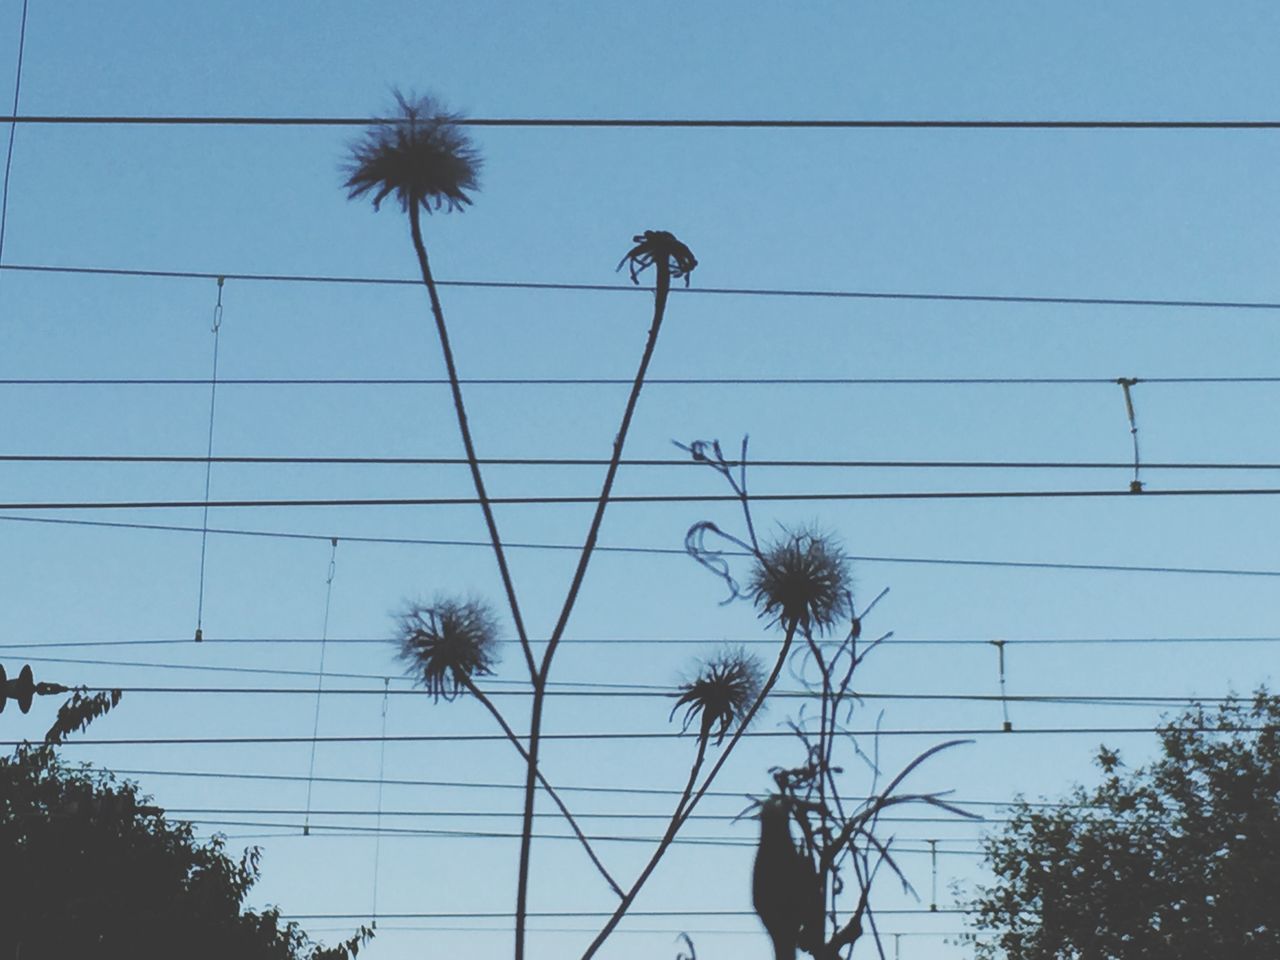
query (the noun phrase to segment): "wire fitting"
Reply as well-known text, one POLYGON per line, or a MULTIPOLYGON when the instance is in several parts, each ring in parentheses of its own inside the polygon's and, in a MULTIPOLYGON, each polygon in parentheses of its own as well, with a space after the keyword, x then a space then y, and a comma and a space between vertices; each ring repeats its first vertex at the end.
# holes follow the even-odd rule
POLYGON ((1129 378, 1121 377, 1115 381, 1123 390, 1126 409, 1132 439, 1134 456, 1133 467, 1133 478, 1130 483, 1129 489, 1131 493, 1142 493, 1145 488, 1140 478, 1140 459, 1135 410, 1132 397, 1132 388, 1142 381, 1138 378, 1129 378))

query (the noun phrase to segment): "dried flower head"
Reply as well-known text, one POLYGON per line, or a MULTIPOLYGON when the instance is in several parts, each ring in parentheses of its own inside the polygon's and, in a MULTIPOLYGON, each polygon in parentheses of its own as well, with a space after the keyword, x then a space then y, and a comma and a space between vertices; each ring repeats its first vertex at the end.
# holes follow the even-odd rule
POLYGON ((471 678, 491 674, 497 662, 498 629, 496 617, 486 603, 473 599, 460 600, 438 597, 432 604, 411 603, 397 617, 396 640, 400 647, 400 658, 408 664, 407 671, 436 699, 452 700, 462 692, 471 678))
POLYGON ((686 288, 689 284, 689 276, 699 263, 688 247, 668 231, 646 231, 633 237, 634 247, 622 258, 616 269, 621 270, 624 265, 629 265, 630 276, 634 284, 639 284, 638 274, 655 263, 672 278, 684 278, 686 288))
POLYGON ((470 138, 458 124, 460 115, 447 112, 438 102, 429 97, 409 98, 396 90, 397 116, 377 121, 351 147, 351 157, 344 169, 349 200, 371 194, 375 211, 389 194, 394 194, 404 211, 418 205, 429 213, 443 208, 447 212, 461 209, 472 202, 468 192, 478 188, 478 174, 482 161, 470 138))
POLYGON ((851 582, 847 557, 833 537, 809 529, 786 535, 766 548, 751 574, 747 589, 761 614, 787 627, 794 625, 801 630, 822 633, 850 614, 851 582))
POLYGON ((682 729, 687 730, 694 717, 700 715, 700 737, 708 738, 713 727, 719 725, 716 743, 721 743, 729 730, 735 723, 740 724, 758 697, 763 686, 764 672, 760 662, 740 648, 729 648, 700 663, 696 678, 681 685, 681 694, 671 712, 672 717, 682 706, 686 707, 682 729))

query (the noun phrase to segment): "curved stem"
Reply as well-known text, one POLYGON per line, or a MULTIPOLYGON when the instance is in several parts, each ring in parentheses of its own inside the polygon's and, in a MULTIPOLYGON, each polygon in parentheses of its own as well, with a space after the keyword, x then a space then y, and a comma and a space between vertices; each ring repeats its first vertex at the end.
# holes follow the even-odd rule
MULTIPOLYGON (((536 766, 530 765, 535 771, 538 782, 556 804, 585 850, 588 856, 606 881, 619 897, 624 896, 623 891, 600 860, 576 820, 559 794, 541 771, 536 766)), ((467 690, 490 712, 512 744, 528 765, 530 754, 496 706, 474 682, 471 678, 465 678, 463 682, 467 690)))
POLYGON ((788 657, 797 626, 794 621, 788 624, 781 649, 772 671, 756 700, 740 724, 701 785, 687 802, 683 795, 672 822, 649 860, 608 921, 582 955, 582 960, 589 960, 615 929, 654 870, 679 831, 709 789, 752 720, 777 682, 788 657))
POLYGON ((612 488, 621 460, 626 439, 655 347, 664 316, 670 288, 669 257, 664 257, 654 265, 657 272, 654 313, 646 344, 614 442, 613 450, 596 508, 569 591, 543 657, 541 667, 541 677, 545 681, 556 649, 567 625, 585 576, 590 559, 595 547, 612 488))
POLYGON ((413 243, 424 283, 428 289, 432 310, 449 380, 459 427, 475 489, 482 509, 519 640, 532 678, 536 675, 535 661, 525 628, 494 515, 484 484, 469 427, 468 420, 442 309, 421 231, 419 205, 412 202, 408 208, 413 243))
POLYGON ((613 451, 594 513, 574 575, 558 620, 551 634, 539 668, 535 676, 528 751, 528 768, 522 824, 515 925, 516 929, 516 960, 523 960, 527 908, 535 791, 535 773, 537 766, 545 686, 553 658, 575 605, 593 552, 622 456, 625 442, 660 331, 670 290, 670 258, 665 256, 654 264, 657 273, 654 314, 644 350, 613 446, 613 451))

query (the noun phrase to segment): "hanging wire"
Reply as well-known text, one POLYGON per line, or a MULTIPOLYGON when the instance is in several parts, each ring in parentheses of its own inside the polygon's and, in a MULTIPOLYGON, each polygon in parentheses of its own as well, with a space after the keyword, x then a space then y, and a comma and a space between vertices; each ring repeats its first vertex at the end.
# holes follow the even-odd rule
POLYGON ((1130 493, 1143 493, 1144 486, 1140 478, 1140 461, 1138 437, 1138 431, 1131 389, 1140 382, 1139 378, 1122 378, 1116 381, 1122 388, 1129 422, 1133 448, 1133 478, 1130 484, 1130 493))
MULTIPOLYGON (((8 140, 3 179, 3 187, 0 193, 0 262, 3 256, 10 178, 16 133, 16 122, 11 122, 8 140)), ((19 104, 29 0, 24 0, 21 12, 13 101, 13 115, 17 116, 19 104)))
POLYGON ((926 842, 929 844, 931 861, 931 900, 929 908, 930 912, 938 912, 937 897, 937 879, 938 875, 937 866, 937 860, 938 852, 937 848, 938 840, 931 839, 926 842))
POLYGON ((210 383, 209 416, 208 420, 206 473, 204 488, 204 501, 202 522, 198 595, 197 622, 194 638, 195 642, 203 642, 202 622, 204 601, 209 509, 216 402, 219 338, 223 315, 223 305, 222 298, 225 278, 220 276, 217 280, 217 300, 214 308, 211 330, 213 335, 212 368, 210 383))
POLYGON ((390 678, 384 678, 384 690, 381 711, 381 737, 379 755, 375 828, 379 831, 375 837, 372 891, 372 921, 376 924, 378 913, 378 886, 379 878, 383 798, 386 738, 390 678))
POLYGON ((1000 696, 1003 718, 1002 728, 1004 732, 1012 732, 1012 726, 1009 714, 1006 682, 1005 659, 1005 647, 1007 640, 992 640, 991 643, 996 647, 998 654, 998 669, 1000 696))
POLYGON ((323 688, 325 657, 327 645, 333 582, 336 574, 336 552, 338 544, 338 538, 331 538, 331 552, 326 579, 326 589, 315 700, 313 731, 311 745, 303 836, 310 836, 310 817, 315 765, 323 688))

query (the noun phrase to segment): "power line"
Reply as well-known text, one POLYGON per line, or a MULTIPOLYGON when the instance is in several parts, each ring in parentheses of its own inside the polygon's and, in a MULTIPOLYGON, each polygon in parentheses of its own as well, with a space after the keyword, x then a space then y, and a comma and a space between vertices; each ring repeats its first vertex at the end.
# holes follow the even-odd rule
MULTIPOLYGON (((1165 565, 1152 565, 995 560, 959 558, 907 557, 849 554, 848 559, 854 562, 1041 570, 1229 576, 1273 578, 1280 577, 1280 570, 1241 568, 1195 567, 1165 565)), ((109 529, 121 529, 187 533, 202 533, 201 527, 172 524, 90 520, 67 518, 0 515, 0 522, 26 523, 109 529)), ((347 543, 492 548, 490 542, 469 540, 345 535, 338 537, 347 543)), ((333 538, 328 534, 209 527, 209 534, 307 541, 328 541, 333 538)), ((687 551, 680 548, 597 545, 595 552, 688 557, 687 551)), ((537 542, 504 542, 504 548, 579 552, 582 545, 537 542)), ((724 551, 724 556, 739 556, 733 551, 724 551)))
MULTIPOLYGON (((1251 644, 1280 644, 1280 636, 1166 636, 1162 637, 1114 637, 998 638, 1007 646, 1110 645, 1251 644)), ((667 645, 676 646, 718 645, 741 646, 777 646, 777 640, 772 638, 647 637, 617 638, 582 637, 561 639, 560 644, 579 645, 623 646, 667 645)), ((191 637, 58 641, 0 641, 0 650, 30 650, 80 648, 112 648, 142 646, 184 646, 191 643, 191 637)), ((881 646, 991 646, 997 638, 917 638, 893 636, 883 641, 881 646)), ((317 637, 254 637, 216 638, 205 637, 204 645, 315 645, 323 642, 317 637)), ((392 642, 387 637, 328 638, 328 644, 386 646, 392 642)), ((531 638, 531 643, 545 643, 545 639, 531 638)))
MULTIPOLYGON (((475 819, 518 819, 523 817, 523 812, 515 809, 501 811, 449 810, 368 810, 357 808, 335 809, 313 809, 309 812, 313 816, 352 817, 437 818, 475 819)), ((216 816, 304 816, 306 809, 294 808, 191 807, 167 806, 165 812, 182 818, 216 816)), ((983 826, 1011 822, 1006 818, 985 819, 978 821, 955 816, 945 817, 939 816, 919 817, 888 815, 876 818, 882 823, 958 824, 983 826)), ((588 812, 574 811, 574 818, 580 820, 669 821, 671 812, 588 812)), ((716 814, 693 814, 684 819, 707 822, 732 823, 744 818, 732 813, 716 814)), ((557 811, 535 811, 535 818, 558 820, 562 815, 557 811)), ((935 838, 940 843, 973 841, 970 837, 935 838)), ((897 837, 898 842, 911 843, 926 842, 919 838, 897 837)))
MULTIPOLYGON (((1116 385, 1118 379, 1105 377, 646 377, 645 386, 759 385, 764 386, 1031 386, 1116 385)), ((446 378, 414 377, 250 377, 218 379, 218 386, 439 386, 450 384, 446 378)), ((0 378, 0 386, 210 386, 214 381, 208 378, 144 377, 28 377, 24 378, 0 378)), ((473 377, 459 379, 459 384, 475 386, 628 386, 634 381, 613 377, 473 377)), ((1280 383, 1278 376, 1210 376, 1194 377, 1158 376, 1132 379, 1143 385, 1223 385, 1280 383)), ((749 465, 760 465, 765 461, 751 460, 749 465)))
MULTIPOLYGON (((283 456, 95 454, 0 454, 0 462, 33 463, 211 464, 280 465, 381 465, 444 466, 467 465, 467 459, 452 457, 369 456, 283 456)), ((968 469, 1001 470, 1019 469, 1056 470, 1131 470, 1132 462, 1100 461, 990 461, 956 460, 853 460, 751 459, 745 464, 752 468, 858 469, 875 468, 904 469, 968 469)), ((1218 462, 1188 461, 1143 463, 1143 470, 1170 470, 1255 471, 1280 470, 1280 462, 1218 462)), ((609 461, 595 458, 547 457, 489 457, 477 459, 479 464, 489 466, 573 466, 596 467, 608 465, 609 461)), ((619 461, 623 467, 704 467, 701 463, 688 458, 632 458, 619 461)), ((740 461, 725 461, 733 467, 740 461)))
MULTIPOLYGON (((863 700, 990 703, 997 702, 1083 706, 1167 706, 1227 703, 1239 698, 1218 697, 1151 695, 1028 694, 1018 695, 944 693, 866 692, 858 691, 855 696, 863 700)), ((89 686, 92 691, 118 690, 128 694, 281 696, 294 695, 317 696, 317 690, 297 687, 191 687, 127 686, 89 686)), ((679 690, 562 690, 549 691, 547 695, 559 698, 622 699, 670 699, 679 695, 679 690)), ((370 688, 328 688, 319 692, 324 696, 422 696, 421 691, 414 689, 389 690, 370 688)), ((820 695, 814 691, 775 691, 769 696, 782 699, 816 699, 820 695)), ((490 698, 531 696, 531 692, 526 690, 495 690, 487 693, 490 698)))
MULTIPOLYGON (((1280 495, 1280 488, 1260 487, 1256 488, 1213 488, 1145 489, 1137 493, 1129 489, 1098 490, 931 491, 752 494, 751 500, 759 502, 801 502, 1079 499, 1119 498, 1247 497, 1280 495)), ((0 510, 79 510, 225 508, 243 509, 268 508, 451 506, 473 506, 481 502, 473 497, 439 497, 435 498, 368 498, 254 499, 203 501, 174 500, 2 502, 0 510)), ((609 502, 619 504, 686 503, 738 503, 740 498, 732 494, 645 494, 641 495, 610 495, 609 502)), ((594 496, 496 496, 487 498, 491 504, 535 506, 595 504, 598 498, 594 496)))
MULTIPOLYGON (((772 288, 681 288, 672 289, 682 295, 789 297, 793 298, 949 302, 1172 308, 1264 310, 1280 310, 1280 301, 1203 300, 1162 298, 1121 298, 1111 297, 934 293, 924 292, 823 290, 772 288)), ((107 268, 23 264, 0 264, 0 269, 25 272, 151 278, 215 280, 219 277, 239 281, 408 286, 420 286, 418 279, 336 275, 314 275, 107 268)), ((436 280, 438 286, 459 288, 628 293, 645 292, 643 288, 619 284, 544 283, 537 282, 436 280)))
MULTIPOLYGON (((524 791, 524 783, 483 782, 422 779, 381 779, 356 777, 316 776, 315 782, 350 785, 377 785, 479 790, 488 791, 499 790, 524 791)), ((145 769, 112 769, 120 776, 147 776, 197 779, 296 782, 305 782, 309 777, 289 774, 212 771, 188 771, 145 769)), ((557 785, 556 791, 625 796, 679 797, 683 792, 673 788, 661 788, 626 786, 557 785)), ((962 799, 947 796, 948 802, 961 807, 991 807, 1003 809, 1021 805, 1022 801, 989 800, 968 798, 962 799)), ((1092 805, 1069 802, 1025 802, 1026 806, 1036 809, 1093 809, 1092 805)), ((746 792, 709 790, 706 797, 740 800, 748 798, 746 792)))
MULTIPOLYGON (((10 123, 3 177, 3 186, 0 192, 0 262, 2 262, 6 227, 10 181, 17 125, 10 123)), ((16 116, 19 108, 29 4, 28 0, 23 0, 21 12, 16 60, 14 89, 11 113, 16 116)))
MULTIPOLYGON (((705 927, 692 927, 680 923, 681 930, 674 927, 618 927, 608 936, 617 937, 619 933, 630 936, 667 937, 680 933, 688 933, 693 937, 760 937, 759 929, 755 927, 734 929, 705 927)), ((378 934, 388 933, 498 933, 505 937, 511 936, 511 931, 505 927, 468 927, 458 924, 388 924, 378 923, 378 934)), ((957 937, 972 936, 976 931, 879 931, 882 940, 888 937, 957 937)), ((528 933, 600 933, 595 927, 526 927, 528 933)), ((308 927, 309 933, 350 933, 348 927, 308 927)), ((240 840, 262 835, 227 836, 228 840, 240 840)))
MULTIPOLYGON (((456 743, 509 742, 505 734, 396 734, 383 737, 368 735, 330 735, 316 738, 300 736, 130 738, 96 739, 83 738, 68 742, 65 746, 270 745, 310 744, 314 742, 340 744, 392 742, 407 743, 456 743)), ((857 737, 1010 737, 1084 735, 1119 735, 1160 734, 1164 728, 1148 726, 1098 726, 1091 727, 1016 727, 1009 731, 996 727, 893 729, 868 729, 844 731, 847 735, 857 737)), ((571 742, 693 739, 689 734, 678 731, 646 731, 642 732, 590 732, 545 734, 544 739, 571 742)), ((743 737, 758 739, 793 738, 793 731, 757 731, 746 731, 743 737)), ((1247 733, 1268 732, 1272 727, 1241 726, 1233 729, 1247 733)), ((1179 729, 1199 732, 1219 732, 1215 726, 1184 726, 1179 729)), ((20 740, 2 740, 0 745, 17 747, 27 742, 20 740)))
MULTIPOLYGON (((523 128, 747 129, 808 130, 837 129, 1041 130, 1280 130, 1280 121, 1235 119, 1115 119, 1093 118, 1068 119, 922 118, 830 118, 794 119, 772 118, 675 118, 463 117, 450 121, 457 126, 523 128)), ((0 123, 43 125, 315 127, 348 127, 403 122, 401 118, 369 116, 155 115, 15 115, 0 118, 0 123)))

